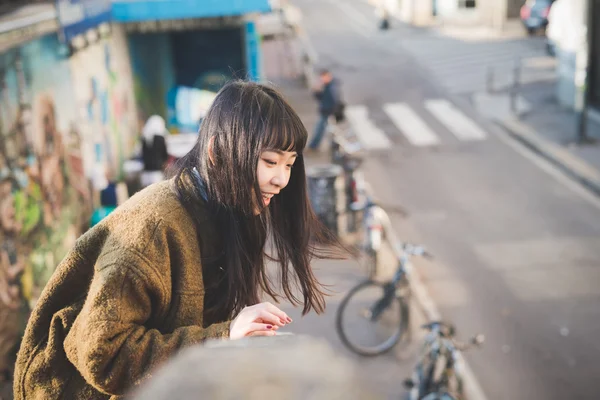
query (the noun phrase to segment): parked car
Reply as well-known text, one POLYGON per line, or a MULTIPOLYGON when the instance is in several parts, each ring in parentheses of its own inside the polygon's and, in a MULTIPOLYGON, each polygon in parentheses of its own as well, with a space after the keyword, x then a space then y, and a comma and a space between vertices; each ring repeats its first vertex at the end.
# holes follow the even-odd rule
POLYGON ((529 34, 532 35, 540 30, 545 29, 548 23, 548 17, 552 4, 555 0, 527 0, 520 10, 520 16, 523 23, 529 34))

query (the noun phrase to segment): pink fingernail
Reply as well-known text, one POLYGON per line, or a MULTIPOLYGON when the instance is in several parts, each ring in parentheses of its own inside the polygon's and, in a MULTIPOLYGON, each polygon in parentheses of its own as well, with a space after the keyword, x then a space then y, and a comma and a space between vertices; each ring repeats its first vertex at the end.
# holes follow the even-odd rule
POLYGON ((267 325, 267 329, 271 329, 274 327, 271 325, 267 325))

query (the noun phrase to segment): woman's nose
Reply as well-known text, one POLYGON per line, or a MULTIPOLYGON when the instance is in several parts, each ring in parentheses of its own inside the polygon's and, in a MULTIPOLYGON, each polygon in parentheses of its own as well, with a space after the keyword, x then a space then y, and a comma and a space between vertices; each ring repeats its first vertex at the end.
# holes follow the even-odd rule
POLYGON ((289 178, 289 172, 286 167, 281 167, 283 168, 278 168, 277 171, 273 177, 271 183, 280 188, 282 188, 286 186, 288 182, 289 178))

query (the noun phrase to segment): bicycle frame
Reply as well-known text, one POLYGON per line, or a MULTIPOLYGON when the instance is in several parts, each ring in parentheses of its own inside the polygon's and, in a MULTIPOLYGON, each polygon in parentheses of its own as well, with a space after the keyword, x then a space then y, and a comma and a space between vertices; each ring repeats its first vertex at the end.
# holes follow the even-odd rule
MULTIPOLYGON (((411 400, 428 398, 432 395, 439 399, 442 394, 445 398, 459 400, 463 399, 463 384, 460 351, 468 349, 470 345, 462 344, 457 344, 454 338, 453 328, 438 322, 433 322, 423 327, 430 330, 425 337, 420 358, 413 374, 413 379, 410 383, 411 395, 411 400), (449 332, 443 332, 441 328, 445 329, 449 332)), ((478 345, 484 340, 478 336, 472 340, 472 345, 478 345)))
POLYGON ((408 261, 408 257, 404 256, 400 262, 392 280, 387 283, 384 287, 384 295, 377 301, 373 305, 370 309, 371 314, 369 319, 374 323, 380 316, 390 305, 394 299, 394 298, 399 297, 407 296, 405 288, 408 288, 407 274, 405 266, 408 261), (399 292, 399 289, 404 291, 399 292))
POLYGON ((356 211, 352 209, 352 204, 359 200, 359 195, 357 186, 362 179, 358 170, 363 160, 361 152, 363 147, 357 142, 348 140, 347 134, 342 132, 338 125, 331 122, 328 126, 328 130, 331 140, 331 144, 330 148, 331 154, 331 162, 338 165, 342 166, 344 173, 344 182, 346 201, 346 210, 348 217, 348 232, 356 232, 356 211))

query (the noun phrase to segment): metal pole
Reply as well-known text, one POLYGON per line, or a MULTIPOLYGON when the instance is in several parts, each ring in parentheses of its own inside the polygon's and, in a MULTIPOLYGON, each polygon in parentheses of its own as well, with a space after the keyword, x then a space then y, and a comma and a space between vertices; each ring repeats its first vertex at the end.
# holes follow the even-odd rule
POLYGON ((510 95, 510 104, 511 110, 516 117, 519 113, 518 109, 517 98, 519 91, 520 87, 521 71, 521 59, 517 57, 513 71, 513 84, 510 95))
POLYGON ((592 16, 593 12, 593 0, 588 0, 587 3, 586 34, 587 38, 587 57, 585 71, 585 78, 583 86, 583 102, 581 111, 579 115, 577 137, 579 143, 585 143, 590 141, 588 133, 588 123, 587 112, 589 104, 590 92, 589 88, 591 72, 591 63, 593 48, 592 44, 593 18, 592 16))

